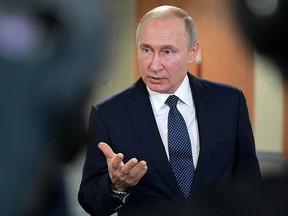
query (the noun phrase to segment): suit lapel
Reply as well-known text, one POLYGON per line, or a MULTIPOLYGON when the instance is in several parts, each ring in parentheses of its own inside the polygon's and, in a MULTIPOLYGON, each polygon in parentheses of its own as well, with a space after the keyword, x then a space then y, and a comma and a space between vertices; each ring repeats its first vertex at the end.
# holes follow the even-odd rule
POLYGON ((192 197, 197 190, 198 186, 205 177, 206 172, 205 171, 208 167, 212 152, 215 138, 215 118, 213 106, 213 101, 209 93, 209 86, 203 82, 199 79, 189 74, 190 85, 192 90, 193 98, 195 105, 199 132, 200 146, 200 152, 199 156, 196 170, 193 183, 192 192, 192 197))
MULTIPOLYGON (((156 168, 163 179, 170 188, 179 197, 183 196, 174 176, 164 148, 164 147, 157 125, 150 102, 148 92, 145 85, 141 79, 136 83, 136 88, 130 89, 129 96, 133 98, 133 102, 128 106, 128 111, 130 115, 139 137, 140 137, 141 143, 149 156, 153 164, 156 168)), ((149 169, 149 163, 148 165, 148 171, 149 169)))

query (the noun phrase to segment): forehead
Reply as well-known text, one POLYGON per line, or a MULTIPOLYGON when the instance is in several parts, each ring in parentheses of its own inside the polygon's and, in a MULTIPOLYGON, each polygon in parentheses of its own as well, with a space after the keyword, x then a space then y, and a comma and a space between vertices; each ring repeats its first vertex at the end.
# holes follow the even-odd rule
POLYGON ((163 43, 167 42, 172 43, 186 42, 185 37, 185 25, 183 19, 173 16, 168 16, 170 17, 153 18, 147 19, 143 24, 139 37, 139 43, 147 43, 152 42, 163 43))

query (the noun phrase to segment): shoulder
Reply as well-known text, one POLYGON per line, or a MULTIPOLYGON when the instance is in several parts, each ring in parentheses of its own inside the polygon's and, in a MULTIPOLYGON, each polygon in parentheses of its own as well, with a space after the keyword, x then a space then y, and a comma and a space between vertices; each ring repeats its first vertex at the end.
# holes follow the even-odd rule
POLYGON ((136 82, 129 86, 105 98, 93 105, 94 108, 101 109, 111 109, 115 108, 119 109, 121 107, 125 106, 130 103, 136 98, 140 95, 144 95, 148 93, 144 83, 142 79, 141 78, 136 81, 136 82))
POLYGON ((241 89, 237 87, 226 83, 215 81, 205 79, 196 77, 192 75, 189 75, 190 87, 191 85, 192 90, 195 89, 200 89, 201 91, 208 92, 214 94, 242 94, 242 90, 241 89))
POLYGON ((192 92, 194 99, 196 100, 201 98, 207 100, 216 104, 223 104, 221 105, 233 104, 237 105, 240 102, 246 102, 246 99, 241 89, 232 85, 227 84, 222 82, 213 81, 201 78, 196 77, 192 75, 190 76, 189 74, 189 79, 192 92))

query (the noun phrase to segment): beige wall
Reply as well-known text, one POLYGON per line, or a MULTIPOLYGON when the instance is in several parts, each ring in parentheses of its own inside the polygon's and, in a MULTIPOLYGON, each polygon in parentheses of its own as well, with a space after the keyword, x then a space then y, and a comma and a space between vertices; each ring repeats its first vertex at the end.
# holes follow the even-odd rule
POLYGON ((284 95, 283 94, 282 78, 278 72, 279 69, 271 62, 267 59, 255 52, 254 65, 254 71, 255 75, 254 79, 255 83, 254 110, 254 132, 257 150, 260 151, 282 153, 283 133, 283 116, 284 112, 283 107, 284 107, 283 100, 284 95))
POLYGON ((107 51, 108 55, 107 63, 103 69, 104 73, 98 86, 98 88, 94 89, 94 92, 91 97, 91 103, 94 104, 99 100, 116 92, 134 82, 135 78, 134 53, 135 45, 134 41, 135 13, 135 4, 133 0, 123 0, 119 1, 107 0, 111 2, 111 3, 107 5, 110 14, 111 22, 111 26, 114 30, 111 39, 111 43, 107 51))

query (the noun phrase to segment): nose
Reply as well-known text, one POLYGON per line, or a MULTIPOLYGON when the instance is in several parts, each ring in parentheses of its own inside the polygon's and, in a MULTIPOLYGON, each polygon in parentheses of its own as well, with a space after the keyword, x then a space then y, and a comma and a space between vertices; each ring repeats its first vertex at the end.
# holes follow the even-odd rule
POLYGON ((156 53, 155 53, 152 58, 151 61, 150 65, 150 69, 156 72, 161 70, 163 69, 162 60, 160 56, 156 53))

